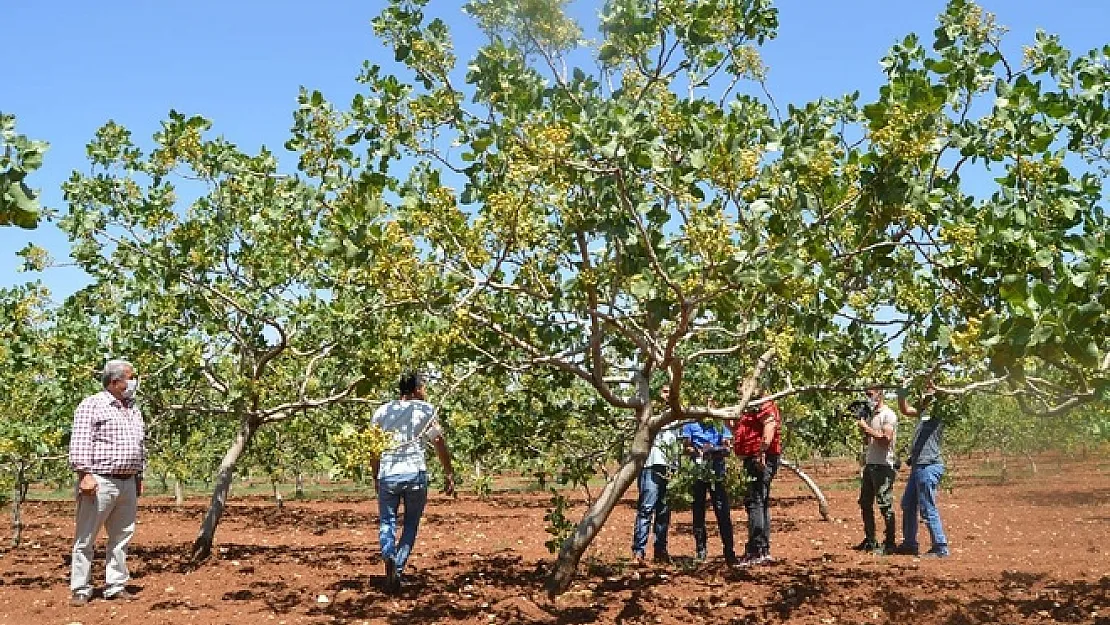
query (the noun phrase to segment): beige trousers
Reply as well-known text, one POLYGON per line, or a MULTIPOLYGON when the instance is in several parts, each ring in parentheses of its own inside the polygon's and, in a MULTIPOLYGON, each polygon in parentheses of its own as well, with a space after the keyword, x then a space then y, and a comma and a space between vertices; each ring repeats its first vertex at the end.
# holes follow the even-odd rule
POLYGON ((97 475, 98 489, 94 496, 77 494, 76 537, 73 545, 70 588, 74 595, 91 596, 93 589, 91 584, 92 562, 97 534, 102 526, 106 529, 107 536, 106 555, 106 585, 103 596, 111 597, 123 590, 130 577, 126 562, 126 549, 134 533, 137 508, 136 478, 116 478, 97 475))

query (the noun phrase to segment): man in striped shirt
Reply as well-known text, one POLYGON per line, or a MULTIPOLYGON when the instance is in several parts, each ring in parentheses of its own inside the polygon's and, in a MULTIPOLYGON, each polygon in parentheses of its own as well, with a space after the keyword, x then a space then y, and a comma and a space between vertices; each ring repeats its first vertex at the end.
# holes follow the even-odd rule
POLYGON ((145 467, 145 429, 141 414, 134 402, 138 379, 133 366, 125 360, 110 360, 102 372, 103 391, 82 400, 75 412, 69 451, 70 466, 77 474, 76 536, 72 553, 71 582, 71 606, 84 606, 92 596, 91 567, 96 537, 102 525, 107 531, 105 598, 129 601, 136 598, 124 588, 130 578, 126 563, 126 549, 134 533, 138 498, 142 490, 142 472, 145 467))

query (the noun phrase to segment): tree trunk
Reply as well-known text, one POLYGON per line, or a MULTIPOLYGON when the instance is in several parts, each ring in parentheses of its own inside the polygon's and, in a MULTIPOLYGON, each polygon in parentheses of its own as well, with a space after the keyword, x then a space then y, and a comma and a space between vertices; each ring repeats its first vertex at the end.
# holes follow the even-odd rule
POLYGON ((175 503, 178 507, 184 504, 185 498, 183 480, 179 478, 175 478, 174 485, 174 493, 175 503))
POLYGON ((829 509, 827 501, 821 490, 814 480, 807 475, 798 465, 785 459, 781 459, 780 464, 790 470, 805 483, 818 501, 819 510, 822 520, 826 521, 830 521, 829 509))
POLYGON ((191 562, 197 564, 210 556, 216 530, 225 508, 227 498, 233 478, 235 465, 242 454, 247 448, 260 424, 250 417, 242 417, 240 430, 224 457, 217 471, 215 485, 210 504, 192 548, 191 562))
POLYGON ((295 476, 295 498, 300 499, 304 499, 304 481, 302 472, 297 472, 295 476))
POLYGON ((12 544, 13 548, 17 548, 21 545, 22 533, 24 526, 22 515, 22 503, 25 501, 29 485, 26 478, 27 465, 20 461, 17 461, 17 465, 15 481, 13 488, 12 513, 12 527, 13 531, 12 544))
POLYGON ((273 497, 277 508, 280 510, 283 508, 283 497, 280 491, 278 481, 274 480, 271 481, 273 497))
POLYGON ((648 423, 650 407, 646 407, 643 414, 638 415, 638 424, 633 436, 629 456, 609 481, 590 507, 572 535, 564 542, 547 583, 547 594, 553 598, 567 590, 573 581, 580 559, 630 485, 636 480, 646 460, 658 428, 651 428, 648 423))

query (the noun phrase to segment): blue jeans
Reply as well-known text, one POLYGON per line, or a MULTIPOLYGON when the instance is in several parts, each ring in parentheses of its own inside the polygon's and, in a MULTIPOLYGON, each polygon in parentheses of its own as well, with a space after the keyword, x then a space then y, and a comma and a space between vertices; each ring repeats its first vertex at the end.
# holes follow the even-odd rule
POLYGON ((382 558, 393 558, 398 572, 402 572, 414 545, 421 518, 427 501, 428 491, 428 480, 425 472, 389 476, 379 479, 378 498, 380 523, 379 530, 379 539, 382 558), (395 542, 398 509, 403 501, 404 507, 403 527, 399 543, 395 542))
POLYGON ((936 491, 944 469, 943 464, 913 465, 901 502, 903 514, 903 546, 917 549, 918 513, 925 523, 932 541, 932 551, 948 554, 947 541, 936 504, 936 491))
POLYGON ((667 537, 670 519, 670 510, 666 497, 669 478, 669 468, 661 464, 642 468, 638 481, 639 495, 637 506, 637 514, 634 527, 632 550, 635 556, 644 556, 650 527, 654 517, 654 529, 655 535, 654 552, 657 557, 667 553, 667 537))

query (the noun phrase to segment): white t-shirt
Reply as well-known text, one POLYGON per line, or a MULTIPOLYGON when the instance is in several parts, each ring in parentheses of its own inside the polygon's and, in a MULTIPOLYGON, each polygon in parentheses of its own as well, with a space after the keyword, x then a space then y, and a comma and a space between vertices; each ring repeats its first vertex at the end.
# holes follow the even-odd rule
POLYGON ((672 463, 672 459, 667 456, 679 438, 678 429, 674 424, 660 430, 657 434, 644 465, 646 469, 656 465, 668 466, 672 463))
POLYGON ((435 409, 430 403, 420 400, 394 400, 383 405, 376 410, 372 418, 372 424, 393 435, 393 445, 381 454, 378 479, 390 476, 415 473, 426 470, 425 455, 425 446, 442 435, 435 417, 435 409))
MULTIPOLYGON (((883 441, 881 442, 872 437, 867 443, 865 464, 887 465, 894 466, 894 451, 895 447, 893 437, 889 442, 883 441)), ((895 435, 897 431, 897 416, 890 407, 884 404, 873 416, 869 425, 873 430, 882 431, 886 425, 890 427, 895 435)))

